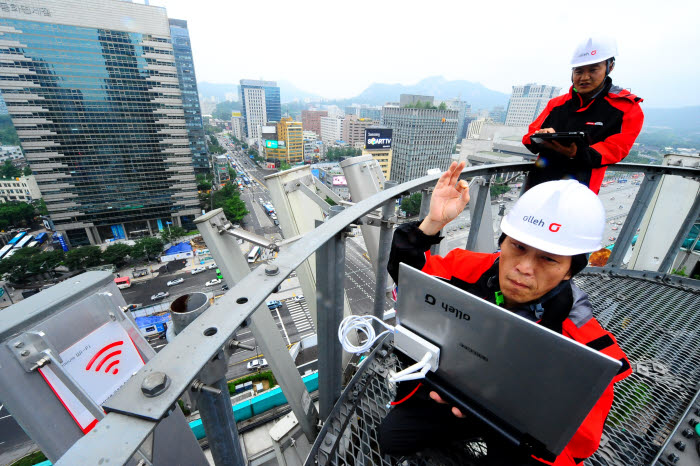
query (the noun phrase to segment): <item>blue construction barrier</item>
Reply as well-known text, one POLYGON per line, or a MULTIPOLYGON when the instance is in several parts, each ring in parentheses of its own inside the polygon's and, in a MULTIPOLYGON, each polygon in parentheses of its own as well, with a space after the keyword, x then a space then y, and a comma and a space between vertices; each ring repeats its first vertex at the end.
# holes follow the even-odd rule
MULTIPOLYGON (((286 399, 279 386, 276 387, 250 399, 236 404, 232 406, 235 418, 237 422, 245 420, 287 403, 286 399)), ((302 379, 309 393, 318 390, 318 373, 314 373, 301 378, 302 379)), ((197 420, 189 423, 190 428, 197 439, 199 440, 206 437, 204 429, 201 420, 197 420)), ((51 462, 47 460, 34 466, 52 466, 51 462)))

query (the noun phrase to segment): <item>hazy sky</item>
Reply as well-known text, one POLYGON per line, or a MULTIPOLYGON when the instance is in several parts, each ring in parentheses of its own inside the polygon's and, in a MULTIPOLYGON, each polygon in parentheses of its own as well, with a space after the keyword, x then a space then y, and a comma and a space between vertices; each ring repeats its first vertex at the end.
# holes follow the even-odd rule
POLYGON ((693 0, 676 1, 618 0, 578 2, 561 1, 427 1, 359 0, 343 1, 323 0, 284 1, 220 0, 151 0, 151 4, 166 7, 169 17, 188 20, 198 81, 236 83, 242 78, 290 81, 298 88, 329 98, 345 98, 355 96, 373 82, 412 84, 426 77, 436 75, 482 83, 489 88, 510 94, 512 85, 533 82, 555 85, 568 89, 570 82, 570 59, 576 43, 591 34, 603 33, 617 38, 619 51, 613 81, 645 99, 645 107, 700 105, 699 79, 700 75, 700 2, 693 0))

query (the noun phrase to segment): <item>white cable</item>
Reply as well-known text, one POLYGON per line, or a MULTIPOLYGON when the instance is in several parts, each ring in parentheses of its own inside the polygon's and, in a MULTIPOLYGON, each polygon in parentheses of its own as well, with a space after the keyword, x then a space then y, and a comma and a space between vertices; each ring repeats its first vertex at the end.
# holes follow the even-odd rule
POLYGON ((431 369, 431 365, 429 362, 432 356, 430 352, 427 352, 420 361, 395 374, 388 379, 392 382, 400 382, 410 380, 414 380, 423 379, 427 373, 431 369))
POLYGON ((377 339, 388 333, 394 333, 394 327, 385 323, 380 319, 372 315, 359 316, 351 315, 342 320, 338 330, 338 338, 344 350, 350 353, 360 354, 369 350, 377 339), (364 333, 367 339, 361 346, 356 346, 349 341, 348 334, 353 331, 364 333), (372 320, 375 320, 388 329, 377 335, 372 324, 372 320))

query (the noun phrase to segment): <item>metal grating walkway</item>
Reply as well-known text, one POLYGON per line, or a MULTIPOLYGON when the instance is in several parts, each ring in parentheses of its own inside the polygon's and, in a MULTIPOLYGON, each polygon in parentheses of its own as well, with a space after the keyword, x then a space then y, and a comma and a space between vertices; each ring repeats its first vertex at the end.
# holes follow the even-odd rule
MULTIPOLYGON (((616 398, 607 422, 600 449, 584 463, 589 466, 644 466, 649 465, 680 419, 700 385, 700 291, 647 279, 605 275, 597 272, 579 275, 575 280, 582 289, 587 290, 599 322, 614 334, 633 365, 634 374, 616 385, 616 398)), ((386 406, 394 397, 394 388, 387 381, 388 370, 397 366, 397 359, 390 353, 391 347, 388 343, 372 354, 349 384, 325 424, 307 460, 307 464, 350 466, 361 465, 479 465, 478 457, 484 454, 483 445, 475 442, 457 445, 450 451, 427 451, 409 458, 394 458, 381 455, 378 450, 377 427, 387 412, 386 406)))

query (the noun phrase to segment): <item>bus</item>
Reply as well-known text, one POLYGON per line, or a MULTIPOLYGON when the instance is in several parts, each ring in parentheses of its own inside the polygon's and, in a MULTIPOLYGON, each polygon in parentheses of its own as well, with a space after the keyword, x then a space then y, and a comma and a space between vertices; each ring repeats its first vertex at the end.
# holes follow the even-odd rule
POLYGON ((114 283, 116 284, 119 289, 125 289, 130 287, 131 285, 131 281, 129 277, 119 277, 114 279, 114 283))
POLYGON ((261 252, 259 246, 254 246, 251 250, 248 255, 248 263, 254 263, 259 257, 261 252))
POLYGON ((13 247, 13 245, 9 244, 0 249, 0 259, 4 258, 13 247))
POLYGON ((14 245, 23 238, 26 234, 26 232, 23 232, 19 233, 8 242, 9 245, 14 245))
POLYGON ((269 216, 273 214, 275 212, 271 205, 267 204, 264 204, 263 206, 266 213, 269 216))
POLYGON ((36 241, 40 244, 43 244, 46 240, 48 238, 48 234, 45 232, 43 232, 36 235, 35 240, 36 241))
POLYGON ((26 236, 25 236, 17 242, 14 246, 15 249, 20 249, 24 247, 33 240, 33 235, 28 235, 26 236))

